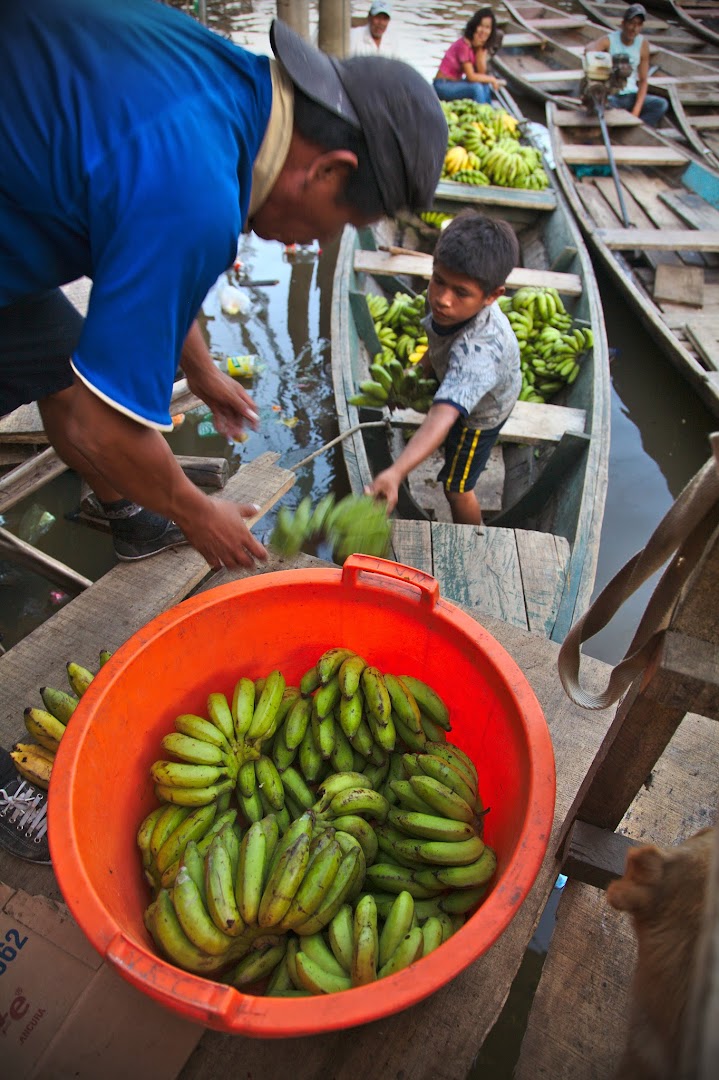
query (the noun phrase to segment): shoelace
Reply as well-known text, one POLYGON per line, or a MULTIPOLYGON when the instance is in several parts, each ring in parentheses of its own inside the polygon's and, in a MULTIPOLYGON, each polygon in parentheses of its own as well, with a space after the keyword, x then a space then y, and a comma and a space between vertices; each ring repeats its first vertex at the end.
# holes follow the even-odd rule
POLYGON ((22 781, 14 795, 8 795, 4 788, 0 788, 0 815, 5 817, 12 811, 9 820, 36 842, 40 842, 47 832, 47 804, 44 794, 33 789, 26 781, 22 781))

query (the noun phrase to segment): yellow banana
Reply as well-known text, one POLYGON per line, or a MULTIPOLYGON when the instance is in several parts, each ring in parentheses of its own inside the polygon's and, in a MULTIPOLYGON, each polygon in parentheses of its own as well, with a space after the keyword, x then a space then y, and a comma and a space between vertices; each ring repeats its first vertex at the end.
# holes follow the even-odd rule
POLYGON ((79 699, 86 690, 94 677, 93 673, 86 668, 74 662, 71 661, 66 664, 67 677, 72 691, 79 699))
POLYGON ((22 750, 16 747, 10 754, 16 770, 24 779, 42 789, 48 790, 53 764, 43 753, 42 755, 31 746, 27 744, 19 744, 25 746, 22 750))
POLYGON ((42 746, 53 753, 58 749, 60 741, 65 731, 65 725, 50 713, 42 709, 31 707, 27 707, 24 711, 25 726, 29 734, 42 746))

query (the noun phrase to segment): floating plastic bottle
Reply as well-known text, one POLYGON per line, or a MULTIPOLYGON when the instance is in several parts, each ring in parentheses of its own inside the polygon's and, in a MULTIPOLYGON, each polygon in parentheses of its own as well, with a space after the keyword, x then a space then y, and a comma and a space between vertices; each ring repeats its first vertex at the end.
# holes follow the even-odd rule
POLYGON ((233 285, 228 284, 223 286, 220 292, 220 304, 224 313, 231 315, 243 315, 249 312, 251 305, 250 297, 246 292, 233 285))

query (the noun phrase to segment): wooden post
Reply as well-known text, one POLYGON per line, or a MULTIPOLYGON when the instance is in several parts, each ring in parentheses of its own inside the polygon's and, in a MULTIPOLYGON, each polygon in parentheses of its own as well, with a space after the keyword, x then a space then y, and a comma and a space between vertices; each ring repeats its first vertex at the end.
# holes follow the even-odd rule
POLYGON ((277 17, 288 24, 291 28, 306 40, 309 40, 309 0, 277 0, 277 17))
POLYGON ((319 0, 318 9, 319 14, 318 41, 319 48, 330 54, 341 58, 347 56, 349 52, 349 33, 351 20, 349 0, 319 0))

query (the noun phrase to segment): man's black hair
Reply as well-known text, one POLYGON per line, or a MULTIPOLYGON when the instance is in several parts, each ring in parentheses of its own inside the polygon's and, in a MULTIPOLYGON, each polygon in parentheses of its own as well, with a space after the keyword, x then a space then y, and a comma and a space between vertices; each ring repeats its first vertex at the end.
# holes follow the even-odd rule
POLYGON ((475 281, 488 296, 503 285, 512 269, 517 265, 519 258, 519 245, 513 229, 506 221, 495 219, 467 210, 457 215, 441 233, 434 251, 434 260, 451 272, 466 275, 475 281))
POLYGON ((379 218, 385 213, 381 194, 371 164, 367 146, 362 132, 349 123, 312 100, 295 86, 294 123, 299 134, 325 151, 344 149, 353 152, 358 157, 358 167, 351 172, 341 198, 342 202, 351 206, 363 216, 379 218))

